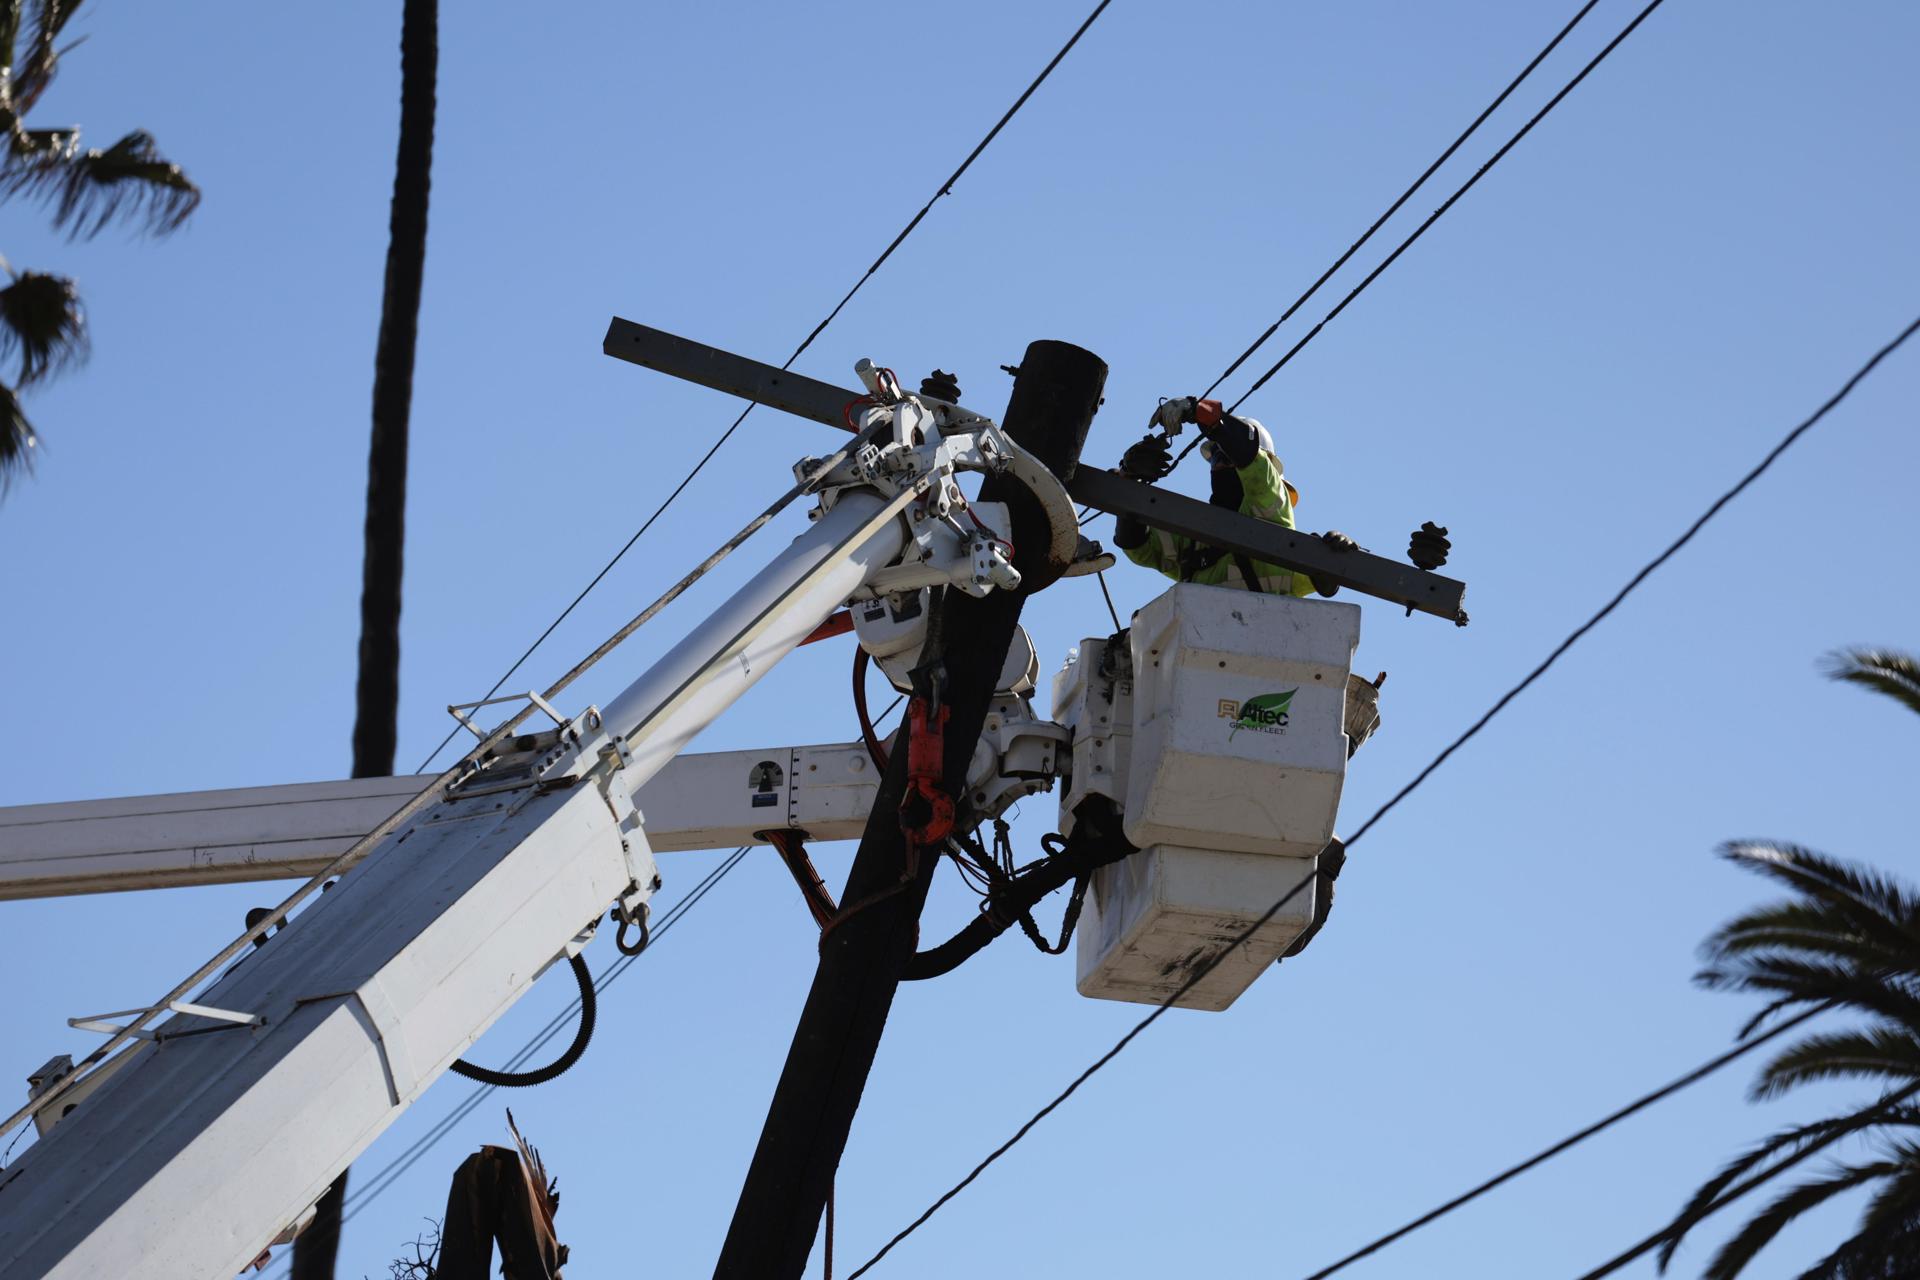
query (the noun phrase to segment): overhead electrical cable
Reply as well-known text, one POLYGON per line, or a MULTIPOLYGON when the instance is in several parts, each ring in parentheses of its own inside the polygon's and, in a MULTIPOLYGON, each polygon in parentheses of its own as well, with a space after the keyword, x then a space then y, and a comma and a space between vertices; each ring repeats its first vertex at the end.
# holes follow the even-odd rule
POLYGON ((1664 0, 1651 1, 1541 108, 1408 236, 1333 308, 1270 367, 1230 406, 1229 411, 1234 411, 1263 386, 1433 225, 1625 40, 1664 0))
POLYGON ((1279 328, 1313 297, 1327 280, 1349 261, 1372 237, 1477 130, 1586 16, 1599 0, 1587 0, 1576 13, 1507 85, 1383 213, 1243 352, 1198 397, 1207 398, 1269 340, 1279 328))
MULTIPOLYGON (((1609 601, 1577 628, 1544 659, 1443 750, 1404 787, 1379 808, 1344 842, 1349 851, 1362 836, 1437 770, 1447 760, 1624 601, 1648 577, 1688 543, 1713 518, 1763 474, 1791 446, 1851 393, 1875 368, 1920 329, 1918 317, 1881 348, 1811 415, 1790 430, 1753 468, 1705 509, 1678 538, 1640 569, 1609 601)), ((869 1270, 1009 1150, 1213 970, 1284 908, 1314 877, 1310 872, 1216 953, 1197 967, 1181 986, 1144 1017, 1015 1132, 848 1277, 852 1280, 869 1270)))
MULTIPOLYGON (((1033 80, 827 314, 796 347, 780 368, 789 369, 920 224, 941 197, 950 195, 957 182, 1015 116, 1112 2, 1101 0, 1033 80)), ((641 526, 491 687, 484 698, 491 699, 668 509, 757 406, 750 402, 641 526)), ((415 770, 422 773, 458 733, 457 725, 415 770)))
POLYGON ((1324 1280, 1469 1203, 1659 1101, 1677 1093, 1832 1007, 1831 1002, 1824 1002, 1779 1023, 1767 1031, 1745 1041, 1525 1159, 1306 1277, 1305 1280, 1324 1280))
MULTIPOLYGON (((1757 1173, 1729 1187, 1707 1203, 1685 1211, 1672 1222, 1601 1265, 1582 1274, 1577 1280, 1600 1280, 1672 1241, 1698 1223, 1752 1190, 1816 1154, 1841 1138, 1857 1132, 1860 1125, 1837 1124, 1825 1134, 1806 1143, 1796 1151, 1757 1173)), ((1893 1110, 1920 1092, 1920 1083, 1887 1094, 1856 1119, 1866 1121, 1893 1110)))

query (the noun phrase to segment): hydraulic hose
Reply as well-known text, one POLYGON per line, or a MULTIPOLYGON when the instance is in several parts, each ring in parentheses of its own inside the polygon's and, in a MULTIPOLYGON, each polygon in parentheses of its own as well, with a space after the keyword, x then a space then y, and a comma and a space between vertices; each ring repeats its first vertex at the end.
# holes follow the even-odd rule
POLYGON ((865 747, 879 775, 886 774, 889 756, 875 728, 869 712, 865 683, 871 655, 862 647, 856 647, 852 676, 852 690, 854 703, 865 747))
POLYGON ((545 1083, 560 1076, 579 1060, 591 1039, 596 1019, 596 997, 590 972, 582 955, 574 954, 567 960, 577 982, 581 1004, 581 1014, 574 1040, 560 1056, 547 1066, 528 1072, 497 1071, 456 1059, 449 1068, 458 1075, 484 1084, 501 1087, 528 1087, 545 1083))
POLYGON ((1096 796, 1083 803, 1076 815, 1076 826, 1065 850, 995 890, 984 903, 980 914, 944 943, 912 955, 903 972, 903 980, 923 980, 948 974, 996 939, 1049 894, 1097 868, 1137 852, 1120 832, 1118 817, 1108 800, 1096 796))

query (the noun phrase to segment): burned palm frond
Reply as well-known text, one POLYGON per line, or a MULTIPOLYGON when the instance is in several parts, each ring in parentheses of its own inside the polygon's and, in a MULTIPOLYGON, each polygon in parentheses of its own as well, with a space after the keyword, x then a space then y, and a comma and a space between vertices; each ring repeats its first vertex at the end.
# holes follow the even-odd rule
POLYGON ((23 411, 17 394, 13 388, 0 384, 0 492, 4 492, 13 477, 31 472, 39 438, 23 411))
POLYGON ((530 1145, 518 1129, 510 1109, 506 1113, 508 1126, 515 1139, 525 1171, 537 1202, 544 1211, 544 1220, 548 1231, 552 1231, 559 1201, 556 1179, 549 1176, 538 1150, 530 1145))
POLYGON ((72 279, 39 272, 20 272, 0 293, 0 355, 18 354, 20 364, 16 381, 24 387, 63 367, 84 360, 89 350, 84 311, 72 279))

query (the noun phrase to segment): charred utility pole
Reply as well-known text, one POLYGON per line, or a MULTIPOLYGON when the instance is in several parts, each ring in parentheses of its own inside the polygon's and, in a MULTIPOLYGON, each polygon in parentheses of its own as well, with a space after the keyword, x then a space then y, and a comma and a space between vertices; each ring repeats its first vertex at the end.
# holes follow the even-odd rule
MULTIPOLYGON (((899 814, 908 789, 909 752, 903 736, 890 758, 844 891, 839 921, 823 934, 820 961, 714 1274, 731 1280, 801 1277, 895 993, 918 942, 918 923, 939 859, 936 850, 911 851, 899 814)), ((944 668, 943 791, 957 798, 1026 597, 1057 579, 1060 567, 1046 564, 1047 522, 1037 503, 1019 484, 989 476, 979 498, 1010 503, 1020 587, 977 599, 947 590, 932 623, 929 645, 944 668)), ((1098 357, 1070 344, 1043 340, 1028 346, 1001 426, 1062 479, 1072 475, 1103 390, 1108 367, 1098 357)))

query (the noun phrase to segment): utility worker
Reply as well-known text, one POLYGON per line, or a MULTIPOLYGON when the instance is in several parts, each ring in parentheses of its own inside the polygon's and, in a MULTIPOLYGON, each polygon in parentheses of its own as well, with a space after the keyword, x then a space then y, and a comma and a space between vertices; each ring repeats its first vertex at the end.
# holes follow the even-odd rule
MULTIPOLYGON (((1219 402, 1188 397, 1164 401, 1150 422, 1161 433, 1148 435, 1127 450, 1120 467, 1122 474, 1151 484, 1172 470, 1171 437, 1185 423, 1195 423, 1204 437, 1199 449, 1210 465, 1211 503, 1294 530, 1299 492, 1285 477, 1270 434, 1257 420, 1225 414, 1219 402)), ((1117 515, 1114 543, 1135 563, 1184 582, 1247 588, 1265 593, 1292 596, 1333 595, 1338 586, 1238 553, 1229 553, 1117 515)), ((1314 913, 1311 923, 1281 959, 1298 955, 1318 934, 1330 913, 1336 880, 1345 862, 1344 845, 1336 840, 1316 858, 1314 913)), ((1347 696, 1349 755, 1378 723, 1376 687, 1358 676, 1350 676, 1347 696)), ((1353 551, 1358 545, 1343 533, 1330 531, 1319 536, 1330 548, 1353 551)))
MULTIPOLYGON (((1164 477, 1172 468, 1170 439, 1183 423, 1195 423, 1205 438, 1199 448, 1210 465, 1211 503, 1293 530, 1299 492, 1285 477, 1270 434, 1257 420, 1224 414, 1220 402, 1186 397, 1163 402, 1151 421, 1163 434, 1150 434, 1127 450, 1119 467, 1124 476, 1151 483, 1164 477)), ((1314 583, 1307 575, 1202 544, 1184 536, 1150 528, 1125 515, 1116 517, 1114 543, 1133 562, 1183 582, 1248 588, 1270 594, 1304 596, 1319 590, 1322 595, 1333 596, 1338 586, 1330 582, 1314 583)), ((1319 538, 1337 550, 1354 550, 1355 541, 1340 532, 1328 531, 1319 538)))

